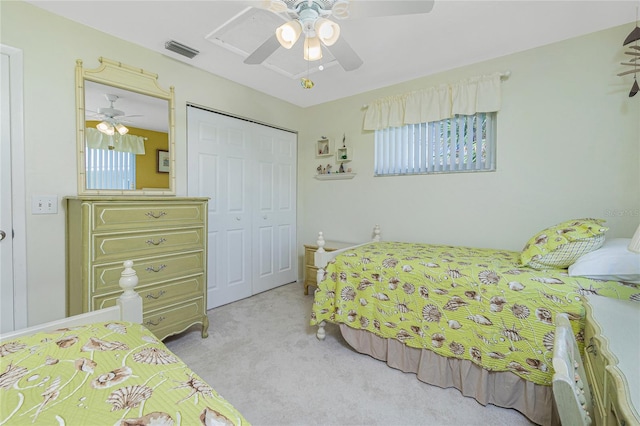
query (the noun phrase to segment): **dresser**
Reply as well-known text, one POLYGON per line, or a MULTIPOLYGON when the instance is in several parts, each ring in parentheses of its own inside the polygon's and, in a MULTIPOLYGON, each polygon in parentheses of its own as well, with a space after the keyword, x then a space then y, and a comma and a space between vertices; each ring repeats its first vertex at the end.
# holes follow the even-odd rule
POLYGON ((207 198, 165 197, 66 197, 66 288, 67 316, 115 305, 121 291, 118 285, 123 260, 132 259, 140 282, 136 288, 143 300, 143 324, 160 339, 179 333, 196 324, 202 325, 202 338, 207 337, 208 321, 206 313, 207 269, 207 198))
POLYGON ((593 418, 596 425, 640 425, 640 303, 625 301, 598 296, 591 296, 585 299, 586 315, 584 364, 593 400, 593 418))
MULTIPOLYGON (((304 244, 305 251, 304 262, 305 262, 304 273, 304 294, 308 296, 308 286, 317 286, 317 268, 314 261, 314 255, 318 248, 318 244, 304 244)), ((325 241, 324 249, 326 252, 330 252, 355 245, 355 243, 332 241, 325 241)))

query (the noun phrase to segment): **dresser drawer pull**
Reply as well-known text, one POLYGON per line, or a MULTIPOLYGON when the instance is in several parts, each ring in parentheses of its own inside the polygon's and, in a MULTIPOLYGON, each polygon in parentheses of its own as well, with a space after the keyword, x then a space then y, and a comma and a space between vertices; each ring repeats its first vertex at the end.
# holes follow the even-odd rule
POLYGON ((157 322, 154 322, 150 320, 145 322, 145 325, 148 326, 158 326, 164 319, 165 321, 165 317, 162 316, 158 318, 157 322))
POLYGON ((156 242, 151 239, 146 241, 147 244, 157 246, 163 243, 164 242, 166 242, 166 240, 165 238, 161 238, 156 242))
POLYGON ((156 273, 161 271, 166 268, 166 266, 165 264, 161 264, 161 265, 156 268, 157 267, 151 266, 146 268, 146 271, 156 273))
POLYGON ((589 343, 590 343, 585 349, 587 353, 589 353, 593 354, 594 358, 598 356, 598 352, 596 344, 593 342, 593 338, 590 338, 589 343))
POLYGON ((158 212, 157 214, 152 211, 146 213, 146 216, 156 219, 160 218, 163 216, 167 215, 167 213, 163 211, 158 212))
POLYGON ((158 295, 148 294, 147 293, 146 298, 151 299, 157 300, 158 299, 166 293, 166 291, 162 290, 161 290, 156 294, 158 295))

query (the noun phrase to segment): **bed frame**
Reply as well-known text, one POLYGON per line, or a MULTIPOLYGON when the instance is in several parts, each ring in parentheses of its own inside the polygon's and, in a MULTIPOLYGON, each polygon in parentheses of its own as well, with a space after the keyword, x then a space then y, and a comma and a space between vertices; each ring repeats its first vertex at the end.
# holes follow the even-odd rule
MULTIPOLYGON (((323 235, 323 232, 319 232, 317 242, 318 248, 314 255, 314 264, 317 268, 317 273, 316 282, 319 283, 323 280, 325 272, 325 268, 329 262, 343 252, 369 243, 370 242, 380 242, 380 225, 375 225, 373 231, 373 238, 371 241, 329 252, 324 250, 325 242, 323 235)), ((318 330, 315 336, 320 340, 324 340, 326 336, 325 325, 326 327, 326 321, 321 321, 318 325, 318 330)))
POLYGON ((136 271, 132 268, 133 262, 128 260, 123 263, 124 268, 121 274, 119 284, 123 292, 117 300, 116 306, 106 308, 73 316, 6 333, 0 335, 0 341, 5 341, 11 339, 38 332, 60 328, 73 327, 93 322, 114 321, 126 321, 138 323, 142 323, 142 298, 133 288, 139 283, 136 271))

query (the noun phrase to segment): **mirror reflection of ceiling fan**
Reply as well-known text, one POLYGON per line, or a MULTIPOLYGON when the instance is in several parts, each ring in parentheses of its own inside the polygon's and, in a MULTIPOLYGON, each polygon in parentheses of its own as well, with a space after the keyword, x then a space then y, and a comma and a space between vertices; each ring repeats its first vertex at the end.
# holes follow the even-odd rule
POLYGON ((116 131, 121 135, 128 133, 129 129, 122 123, 127 122, 126 118, 140 116, 138 115, 132 115, 128 116, 121 110, 115 108, 114 103, 120 98, 116 95, 112 94, 105 94, 105 97, 110 104, 110 107, 100 107, 97 112, 93 113, 90 117, 94 119, 103 120, 95 126, 101 132, 108 135, 114 135, 116 131))
POLYGON ((269 38, 243 61, 248 64, 261 64, 281 46, 287 49, 293 47, 301 36, 304 36, 304 59, 308 61, 314 61, 322 58, 322 45, 326 48, 342 67, 347 71, 355 70, 362 65, 363 61, 340 34, 340 26, 333 20, 356 19, 387 16, 427 13, 433 8, 434 0, 272 0, 265 0, 268 10, 287 16, 288 22, 275 29, 274 34, 269 38))

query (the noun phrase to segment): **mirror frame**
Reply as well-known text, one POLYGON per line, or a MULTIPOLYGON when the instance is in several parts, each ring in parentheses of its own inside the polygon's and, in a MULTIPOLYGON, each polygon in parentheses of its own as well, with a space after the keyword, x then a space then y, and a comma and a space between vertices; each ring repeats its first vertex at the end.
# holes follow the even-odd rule
POLYGON ((173 85, 167 92, 156 83, 159 75, 115 61, 100 57, 99 61, 101 65, 95 69, 84 69, 82 60, 78 59, 76 63, 76 95, 77 145, 78 195, 175 195, 175 118, 174 89, 173 85), (85 139, 85 80, 103 84, 138 93, 166 100, 169 106, 168 117, 168 139, 170 163, 169 178, 169 188, 165 189, 143 190, 95 190, 86 188, 85 139))

